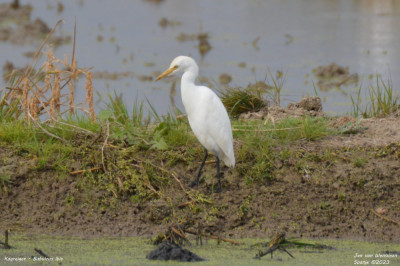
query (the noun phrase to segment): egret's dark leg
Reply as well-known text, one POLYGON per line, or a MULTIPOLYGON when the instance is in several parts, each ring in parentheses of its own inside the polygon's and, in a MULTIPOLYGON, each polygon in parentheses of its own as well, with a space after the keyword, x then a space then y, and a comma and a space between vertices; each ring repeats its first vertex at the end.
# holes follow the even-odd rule
POLYGON ((192 181, 190 185, 191 187, 195 186, 197 187, 199 183, 200 175, 201 177, 201 172, 205 164, 206 158, 207 160, 208 153, 207 149, 204 149, 204 155, 201 166, 200 166, 197 176, 194 181, 192 181))
POLYGON ((218 183, 218 187, 215 191, 218 193, 222 191, 221 179, 220 168, 220 161, 218 157, 216 157, 216 165, 217 173, 218 183))

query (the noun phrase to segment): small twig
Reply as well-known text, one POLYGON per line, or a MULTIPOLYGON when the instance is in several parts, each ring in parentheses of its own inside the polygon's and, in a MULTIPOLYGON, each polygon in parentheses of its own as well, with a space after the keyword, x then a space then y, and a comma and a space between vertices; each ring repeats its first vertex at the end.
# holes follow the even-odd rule
POLYGON ((106 169, 104 161, 104 149, 107 144, 107 143, 109 136, 109 122, 107 121, 106 127, 107 125, 106 132, 106 137, 101 149, 102 161, 103 170, 106 172, 106 169))
POLYGON ((399 225, 400 225, 400 223, 387 217, 377 213, 375 210, 371 209, 371 210, 374 214, 380 218, 392 223, 399 225))
MULTIPOLYGON (((216 160, 208 160, 203 163, 205 164, 211 164, 216 162, 216 160)), ((202 162, 197 162, 197 164, 202 164, 202 162)))
POLYGON ((269 129, 243 129, 233 128, 232 131, 236 131, 253 132, 266 132, 275 131, 292 130, 299 129, 302 127, 294 127, 292 128, 285 128, 269 129))
POLYGON ((78 170, 70 172, 71 175, 75 175, 87 172, 91 172, 94 171, 99 170, 102 168, 100 167, 94 167, 96 168, 86 169, 78 170))
POLYGON ((35 251, 42 256, 46 258, 51 258, 45 254, 42 250, 35 248, 34 249, 35 251))
POLYGON ((60 124, 68 126, 82 131, 90 135, 95 136, 97 135, 95 133, 91 131, 77 126, 70 124, 59 121, 57 121, 57 123, 61 123, 60 124))
MULTIPOLYGON (((217 236, 204 234, 199 234, 203 237, 205 237, 213 239, 219 240, 230 243, 235 245, 239 245, 242 244, 238 242, 230 239, 222 238, 221 238, 217 236)), ((197 234, 199 233, 195 232, 188 230, 183 230, 187 233, 195 235, 199 235, 197 234)))
POLYGON ((189 205, 195 203, 192 201, 193 200, 182 203, 177 206, 180 208, 185 207, 189 205))
POLYGON ((54 138, 64 142, 66 143, 68 142, 64 139, 48 131, 41 126, 39 122, 36 121, 32 116, 28 110, 28 115, 33 122, 45 133, 54 138))

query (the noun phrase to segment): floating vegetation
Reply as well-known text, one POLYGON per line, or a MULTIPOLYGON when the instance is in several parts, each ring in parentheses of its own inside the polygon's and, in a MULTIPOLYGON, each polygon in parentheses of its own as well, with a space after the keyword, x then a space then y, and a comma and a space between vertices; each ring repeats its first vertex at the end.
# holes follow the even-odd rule
POLYGON ((197 47, 200 54, 203 58, 212 48, 212 47, 208 40, 209 40, 209 35, 210 34, 201 32, 196 34, 192 34, 180 33, 176 38, 177 40, 181 42, 192 41, 198 40, 198 44, 197 47))
POLYGON ((226 73, 222 73, 222 75, 221 73, 219 77, 219 81, 222 85, 226 85, 229 84, 232 80, 232 76, 226 73))
POLYGON ((160 27, 164 28, 169 27, 173 27, 178 26, 182 24, 181 22, 177 21, 170 20, 164 17, 157 23, 161 26, 160 27))
MULTIPOLYGON (((15 3, 11 4, 5 3, 0 5, 0 41, 8 41, 14 44, 20 44, 20 45, 38 42, 47 36, 52 31, 45 22, 39 18, 37 18, 33 21, 31 21, 31 15, 32 7, 29 5, 20 5, 15 3)), ((71 40, 71 36, 52 36, 49 42, 55 46, 62 45, 71 40)))
POLYGON ((350 74, 348 67, 344 67, 340 66, 335 63, 332 63, 326 66, 320 66, 312 70, 315 76, 318 80, 317 85, 321 91, 327 91, 334 88, 339 88, 343 85, 357 84, 359 79, 357 73, 350 74))
POLYGON ((94 71, 93 74, 92 73, 94 79, 98 79, 113 80, 117 80, 123 78, 132 78, 136 75, 134 73, 130 71, 121 72, 117 72, 99 71, 94 71))

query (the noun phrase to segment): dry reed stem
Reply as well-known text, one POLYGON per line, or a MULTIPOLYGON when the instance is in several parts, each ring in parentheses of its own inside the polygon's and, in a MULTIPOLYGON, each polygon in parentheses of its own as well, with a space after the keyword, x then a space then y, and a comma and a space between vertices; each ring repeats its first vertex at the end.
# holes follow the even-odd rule
POLYGON ((74 77, 77 71, 76 70, 76 60, 73 59, 71 66, 71 72, 72 72, 69 83, 69 101, 70 113, 73 114, 74 112, 74 77))
POLYGON ((47 53, 47 61, 44 63, 45 67, 46 74, 44 82, 45 82, 45 88, 44 93, 45 93, 50 90, 51 86, 50 79, 51 79, 51 75, 50 73, 52 70, 52 66, 51 62, 49 58, 49 56, 47 53))
POLYGON ((55 90, 53 85, 51 91, 50 106, 50 110, 49 114, 51 119, 54 120, 55 116, 55 90))
POLYGON ((38 87, 40 87, 40 86, 31 80, 30 81, 34 88, 36 88, 36 92, 33 88, 30 88, 30 92, 35 96, 41 105, 41 106, 39 109, 39 113, 44 110, 49 114, 50 114, 50 109, 49 111, 46 107, 52 102, 49 100, 48 101, 42 92, 42 96, 43 100, 42 100, 37 93, 37 91, 42 91, 42 89, 38 87), (45 102, 43 101, 44 99, 45 101, 45 102))
POLYGON ((40 111, 39 108, 39 104, 40 102, 36 94, 33 94, 32 96, 31 94, 30 101, 28 114, 29 116, 31 111, 31 117, 36 121, 38 119, 38 115, 40 111))
POLYGON ((18 79, 14 86, 14 88, 17 88, 21 82, 23 78, 25 78, 29 77, 34 69, 36 64, 35 62, 39 57, 41 51, 44 46, 48 41, 52 35, 59 24, 63 22, 63 20, 59 20, 47 36, 45 40, 44 40, 32 59, 31 62, 26 69, 24 75, 18 79))
POLYGON ((60 74, 55 74, 54 79, 54 85, 53 83, 55 94, 55 109, 57 113, 60 113, 60 109, 61 99, 60 101, 61 95, 61 91, 60 87, 61 79, 60 74))
POLYGON ((40 123, 31 115, 29 111, 28 110, 28 115, 35 124, 46 134, 54 138, 64 142, 65 143, 66 143, 68 142, 64 139, 48 131, 40 125, 40 123))
POLYGON ((96 115, 94 110, 93 99, 93 90, 92 77, 92 73, 93 72, 89 71, 85 73, 86 77, 85 89, 86 91, 86 100, 88 104, 89 108, 89 111, 92 121, 95 121, 96 119, 96 115))

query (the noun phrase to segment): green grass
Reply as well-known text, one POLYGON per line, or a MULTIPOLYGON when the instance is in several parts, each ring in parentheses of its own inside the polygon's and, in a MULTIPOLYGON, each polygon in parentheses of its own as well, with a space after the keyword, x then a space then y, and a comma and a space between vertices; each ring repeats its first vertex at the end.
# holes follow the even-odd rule
POLYGON ((390 115, 398 111, 400 104, 400 100, 399 95, 395 94, 393 89, 393 85, 390 79, 385 82, 380 75, 376 75, 376 82, 374 85, 370 85, 368 89, 368 94, 366 98, 369 100, 367 103, 363 104, 362 99, 362 93, 363 89, 361 85, 359 88, 356 97, 351 96, 352 109, 351 114, 355 117, 361 116, 365 118, 374 117, 385 117, 390 115))
POLYGON ((255 112, 260 110, 267 105, 262 95, 265 93, 265 89, 258 87, 254 84, 246 88, 236 87, 238 88, 230 88, 223 90, 219 91, 221 99, 226 108, 228 113, 230 117, 237 118, 243 113, 251 112, 255 112))
MULTIPOLYGON (((146 201, 161 196, 162 190, 171 183, 171 172, 179 164, 189 167, 195 172, 203 154, 203 148, 191 131, 187 118, 178 119, 171 114, 160 116, 155 112, 155 108, 149 103, 135 103, 131 113, 121 98, 115 95, 110 95, 104 109, 99 112, 98 119, 93 122, 85 115, 74 114, 50 123, 28 123, 20 119, 0 119, 0 142, 6 145, 13 146, 20 155, 36 158, 35 164, 31 170, 38 171, 52 168, 60 177, 68 175, 71 170, 71 165, 80 165, 81 169, 99 168, 98 172, 86 172, 80 184, 90 190, 107 190, 112 196, 129 195, 134 202, 146 201), (145 107, 151 111, 145 116, 145 107)), ((286 118, 274 124, 269 123, 265 124, 263 120, 232 120, 235 141, 241 145, 235 150, 237 162, 235 170, 240 175, 244 176, 248 185, 270 182, 275 179, 275 162, 280 155, 277 149, 289 149, 290 145, 299 140, 313 141, 335 133, 329 127, 329 118, 304 117, 302 118, 286 118)))
MULTIPOLYGON (((314 118, 306 116, 302 118, 286 118, 275 124, 269 124, 264 125, 264 121, 260 120, 236 121, 232 121, 234 132, 234 138, 241 143, 240 149, 236 153, 238 163, 236 167, 237 171, 242 175, 246 177, 247 184, 269 182, 275 179, 275 168, 274 161, 283 155, 276 151, 277 149, 289 152, 290 145, 300 140, 304 139, 309 141, 313 141, 324 137, 325 136, 337 133, 328 126, 329 122, 329 118, 314 118)), ((286 154, 287 158, 290 155, 286 154)))

